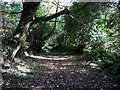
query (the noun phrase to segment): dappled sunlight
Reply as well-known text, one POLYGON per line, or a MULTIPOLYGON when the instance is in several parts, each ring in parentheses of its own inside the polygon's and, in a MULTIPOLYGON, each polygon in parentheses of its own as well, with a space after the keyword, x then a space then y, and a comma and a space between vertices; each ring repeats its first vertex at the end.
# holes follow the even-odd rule
POLYGON ((65 67, 60 67, 60 70, 64 70, 68 68, 65 67))
POLYGON ((3 67, 2 71, 1 69, 2 73, 7 73, 13 75, 20 76, 27 77, 27 73, 30 72, 31 72, 30 66, 26 64, 26 62, 18 58, 15 58, 16 62, 14 63, 10 63, 9 66, 10 64, 9 68, 5 69, 7 68, 4 69, 3 67))
POLYGON ((59 72, 63 71, 64 69, 64 71, 72 74, 75 73, 80 73, 78 74, 83 73, 87 73, 85 74, 89 73, 89 70, 88 69, 83 67, 85 65, 81 64, 77 64, 76 62, 71 61, 67 62, 69 61, 66 62, 62 61, 58 62, 46 62, 44 67, 48 68, 48 69, 52 71, 45 71, 45 73, 55 73, 56 71, 59 72), (79 67, 79 68, 78 69, 78 67, 79 67))
POLYGON ((22 71, 16 68, 11 68, 7 70, 2 70, 2 73, 7 73, 11 75, 21 76, 26 77, 26 72, 21 72, 26 70, 27 69, 23 69, 22 71))
POLYGON ((54 63, 47 62, 45 66, 49 69, 53 69, 51 70, 55 69, 58 69, 56 65, 54 65, 54 63))
POLYGON ((63 66, 74 65, 76 64, 72 62, 66 62, 62 64, 63 66))
POLYGON ((79 68, 81 69, 76 70, 76 72, 81 73, 88 73, 88 70, 84 68, 79 68))
MULTIPOLYGON (((23 61, 21 63, 18 59, 19 64, 15 66, 16 68, 17 69, 13 69, 5 74, 8 75, 8 73, 11 77, 16 76, 12 79, 7 80, 8 86, 10 86, 10 83, 14 81, 18 81, 20 78, 21 82, 19 84, 19 82, 16 84, 23 86, 24 84, 25 88, 27 84, 28 84, 33 87, 40 86, 38 87, 44 88, 44 87, 48 88, 52 87, 52 88, 68 86, 70 85, 73 86, 75 85, 80 86, 78 85, 82 86, 87 84, 88 86, 91 85, 92 82, 93 86, 95 82, 100 82, 95 78, 100 78, 98 77, 95 76, 97 73, 90 72, 88 68, 87 67, 87 62, 83 61, 81 61, 81 62, 76 59, 64 60, 58 60, 56 61, 55 59, 51 60, 47 59, 39 59, 36 63, 36 61, 30 58, 29 57, 27 62, 23 61)), ((66 58, 69 56, 50 56, 40 55, 41 57, 50 58, 54 57, 55 58, 66 58)), ((100 76, 101 82, 106 80, 102 79, 102 75, 101 78, 100 76)), ((107 80, 108 76, 107 78, 104 78, 107 80)), ((97 85, 96 87, 98 87, 97 85)), ((104 83, 105 85, 105 82, 104 83)))
POLYGON ((68 55, 64 56, 45 56, 39 55, 41 56, 32 55, 28 55, 28 57, 39 59, 52 60, 64 60, 75 59, 75 57, 73 56, 66 56, 68 55))
POLYGON ((21 71, 22 72, 29 72, 32 71, 28 68, 23 66, 17 66, 17 69, 21 71))

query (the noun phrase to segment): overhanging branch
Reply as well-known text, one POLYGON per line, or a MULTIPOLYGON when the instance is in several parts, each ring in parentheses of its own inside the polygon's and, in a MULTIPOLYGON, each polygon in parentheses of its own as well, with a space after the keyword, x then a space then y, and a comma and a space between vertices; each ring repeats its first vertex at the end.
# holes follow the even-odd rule
MULTIPOLYGON (((78 10, 80 9, 78 9, 76 10, 71 12, 70 10, 66 9, 63 10, 50 16, 44 17, 36 17, 34 21, 34 23, 44 21, 48 21, 54 18, 56 18, 61 15, 66 14, 72 14, 74 11, 74 13, 78 10)), ((88 3, 86 3, 81 7, 84 8, 88 5, 90 4, 88 3)))
POLYGON ((44 21, 48 21, 54 18, 56 18, 61 15, 66 14, 70 14, 70 11, 68 9, 64 9, 66 10, 63 10, 50 16, 44 17, 36 17, 34 21, 36 23, 37 22, 44 21))

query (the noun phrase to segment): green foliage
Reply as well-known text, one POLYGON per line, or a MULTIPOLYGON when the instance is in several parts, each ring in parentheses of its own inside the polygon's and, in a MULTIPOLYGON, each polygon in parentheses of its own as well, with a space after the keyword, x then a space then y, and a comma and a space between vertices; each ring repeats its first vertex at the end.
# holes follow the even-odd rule
MULTIPOLYGON (((3 41, 3 43, 2 47, 3 51, 5 51, 9 53, 13 50, 14 45, 17 45, 19 41, 17 40, 19 39, 14 38, 13 35, 6 35, 2 37, 3 41)), ((23 44, 21 46, 23 50, 24 47, 25 51, 30 45, 30 43, 25 41, 21 43, 23 44)))
POLYGON ((73 13, 70 15, 65 15, 65 28, 67 35, 69 39, 68 40, 70 41, 67 41, 75 44, 78 45, 82 43, 82 44, 87 42, 88 40, 89 42, 89 33, 91 25, 90 23, 94 20, 89 19, 93 16, 90 16, 92 15, 92 11, 89 9, 88 11, 88 7, 90 8, 91 6, 89 5, 85 8, 83 10, 82 6, 86 4, 84 3, 76 3, 76 2, 72 4, 74 5, 70 7, 70 10, 74 12, 75 13, 73 13), (91 14, 90 14, 89 12, 91 12, 91 14), (88 14, 88 12, 89 13, 89 17, 88 14))
MULTIPOLYGON (((64 32, 63 27, 63 23, 61 24, 60 22, 64 21, 61 19, 63 18, 57 19, 58 22, 54 21, 54 18, 51 23, 51 21, 38 23, 35 25, 33 25, 32 30, 31 28, 30 33, 27 40, 31 43, 32 48, 36 49, 37 51, 41 51, 48 52, 58 45, 62 43, 63 39, 63 38, 61 40, 61 37, 63 37, 63 32, 64 34, 63 30, 64 32)), ((43 6, 40 5, 37 11, 37 16, 39 17, 43 17, 48 16, 53 12, 50 12, 50 11, 52 7, 53 6, 47 6, 43 5, 43 6)))
POLYGON ((104 71, 111 74, 115 74, 119 73, 120 67, 120 55, 119 54, 115 52, 111 52, 101 48, 98 48, 94 49, 89 52, 87 52, 85 53, 88 58, 88 60, 96 64, 97 64, 96 69, 101 70, 99 71, 104 71))
MULTIPOLYGON (((16 27, 18 24, 20 18, 20 14, 3 14, 3 27, 4 31, 2 39, 3 39, 3 48, 2 46, 3 50, 4 51, 5 51, 9 53, 10 55, 10 53, 13 49, 14 44, 17 44, 18 42, 19 41, 14 38, 13 37, 12 33, 14 32, 16 27)), ((6 12, 20 12, 22 10, 22 6, 21 3, 9 2, 4 2, 2 3, 3 7, 2 10, 6 12)))
POLYGON ((53 47, 53 45, 48 44, 50 43, 45 43, 45 44, 42 48, 43 51, 46 52, 50 52, 50 51, 53 47))
POLYGON ((119 46, 120 41, 119 36, 120 36, 118 31, 119 29, 119 14, 115 7, 117 7, 115 3, 81 3, 75 2, 74 1, 73 6, 70 7, 70 10, 75 13, 73 13, 70 15, 65 15, 65 26, 67 41, 65 42, 71 43, 76 45, 76 46, 80 44, 86 44, 86 47, 84 48, 101 48, 110 49, 112 51, 120 51, 116 49, 120 47, 119 46))
MULTIPOLYGON (((20 3, 10 2, 12 3, 4 2, 3 4, 4 8, 3 6, 3 11, 10 12, 18 12, 22 11, 22 4, 20 3)), ((17 25, 20 18, 20 14, 5 14, 3 15, 5 19, 6 17, 8 19, 7 23, 16 25, 16 23, 17 25)))
POLYGON ((35 26, 34 24, 31 30, 30 29, 30 34, 28 35, 27 42, 31 43, 31 47, 32 47, 38 51, 42 51, 41 50, 44 45, 46 39, 47 40, 52 29, 51 28, 50 24, 45 22, 46 23, 37 23, 35 26))
POLYGON ((101 32, 101 28, 102 30, 104 26, 104 24, 102 17, 103 16, 105 15, 102 12, 106 9, 101 6, 103 5, 104 7, 106 6, 102 3, 80 3, 76 2, 72 4, 74 5, 70 7, 71 12, 75 12, 70 15, 65 15, 65 29, 67 34, 66 34, 69 39, 68 38, 68 42, 70 42, 76 45, 85 44, 87 44, 88 47, 90 43, 91 45, 91 40, 94 43, 99 40, 98 44, 99 42, 99 45, 104 38, 104 37, 100 35, 104 32, 101 32))
POLYGON ((72 53, 70 52, 75 53, 75 51, 76 47, 72 45, 63 45, 65 46, 61 45, 63 46, 59 46, 55 48, 56 51, 63 52, 67 52, 72 53))
POLYGON ((23 42, 22 43, 21 47, 25 49, 29 48, 30 44, 31 43, 25 41, 23 42))
POLYGON ((2 47, 3 51, 5 51, 9 53, 12 49, 12 45, 15 44, 17 44, 19 42, 15 39, 14 39, 12 35, 5 35, 1 38, 3 39, 3 43, 2 47))
MULTIPOLYGON (((54 28, 54 20, 52 20, 49 22, 43 22, 37 23, 32 26, 30 30, 30 34, 28 35, 27 42, 32 45, 31 46, 33 48, 37 48, 35 49, 39 51, 42 49, 47 52, 54 49, 56 47, 61 46, 61 48, 66 45, 66 49, 69 45, 76 47, 79 45, 81 45, 85 44, 85 49, 94 48, 92 49, 100 47, 98 48, 112 49, 113 52, 114 47, 116 50, 119 46, 119 42, 120 42, 119 36, 120 36, 118 32, 119 28, 119 21, 120 21, 118 17, 119 16, 119 12, 116 9, 116 4, 112 3, 86 3, 74 2, 70 8, 71 14, 69 15, 65 15, 61 17, 57 18, 55 29, 54 28), (111 35, 112 32, 112 37, 111 35)), ((56 8, 51 5, 43 5, 41 4, 38 8, 36 15, 36 17, 45 17, 50 15, 54 12, 51 12, 51 8, 56 8)), ((3 3, 3 6, 5 6, 5 10, 7 11, 14 12, 20 11, 22 10, 22 6, 21 3, 16 3, 10 2, 12 3, 3 3)), ((4 15, 7 19, 11 19, 11 23, 14 25, 19 24, 15 22, 17 21, 18 22, 20 17, 20 14, 6 14, 4 15)), ((28 46, 29 46, 25 41, 23 44, 23 47, 28 46)), ((15 43, 19 42, 13 39, 13 40, 10 41, 12 41, 15 43)), ((12 33, 14 30, 15 29, 12 29, 12 33)), ((5 37, 8 35, 7 33, 5 37)), ((8 32, 10 32, 9 29, 8 32)))

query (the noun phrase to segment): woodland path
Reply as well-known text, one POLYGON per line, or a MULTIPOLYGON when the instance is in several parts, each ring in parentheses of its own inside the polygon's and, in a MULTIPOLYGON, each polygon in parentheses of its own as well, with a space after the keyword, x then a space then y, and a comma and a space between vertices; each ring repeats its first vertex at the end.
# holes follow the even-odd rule
POLYGON ((80 89, 85 88, 87 89, 92 88, 113 88, 120 88, 120 84, 118 80, 117 80, 115 76, 107 76, 95 71, 91 70, 86 62, 82 60, 81 61, 79 61, 75 58, 79 56, 77 55, 63 55, 65 54, 58 55, 60 54, 52 55, 42 55, 38 54, 40 55, 32 55, 27 57, 23 59, 24 61, 20 64, 22 65, 16 65, 17 69, 19 69, 19 71, 13 72, 9 72, 3 73, 4 81, 4 82, 8 84, 3 86, 8 87, 17 87, 34 88, 34 89, 31 90, 36 90, 35 88, 39 88, 37 90, 46 89, 44 90, 48 89, 49 90, 50 88, 54 90, 58 89, 63 90, 69 89, 72 90, 80 89))

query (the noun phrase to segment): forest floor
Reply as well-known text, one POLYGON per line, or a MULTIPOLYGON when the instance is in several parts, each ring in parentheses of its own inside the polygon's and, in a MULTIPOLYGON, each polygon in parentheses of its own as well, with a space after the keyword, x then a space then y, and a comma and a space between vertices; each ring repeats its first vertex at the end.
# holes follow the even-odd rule
POLYGON ((51 88, 56 90, 57 89, 63 90, 70 89, 72 90, 85 88, 89 89, 90 88, 99 88, 102 90, 105 88, 119 88, 120 90, 120 83, 116 77, 111 75, 108 76, 96 71, 92 70, 86 61, 82 60, 79 60, 79 62, 76 58, 80 55, 66 55, 57 53, 55 54, 49 55, 41 54, 35 55, 31 55, 26 57, 22 57, 22 59, 16 58, 17 62, 15 65, 5 71, 3 69, 3 83, 4 81, 3 87, 8 88, 31 88, 32 90, 36 90, 35 88, 39 88, 37 90, 46 89, 44 90, 49 89, 51 88))

